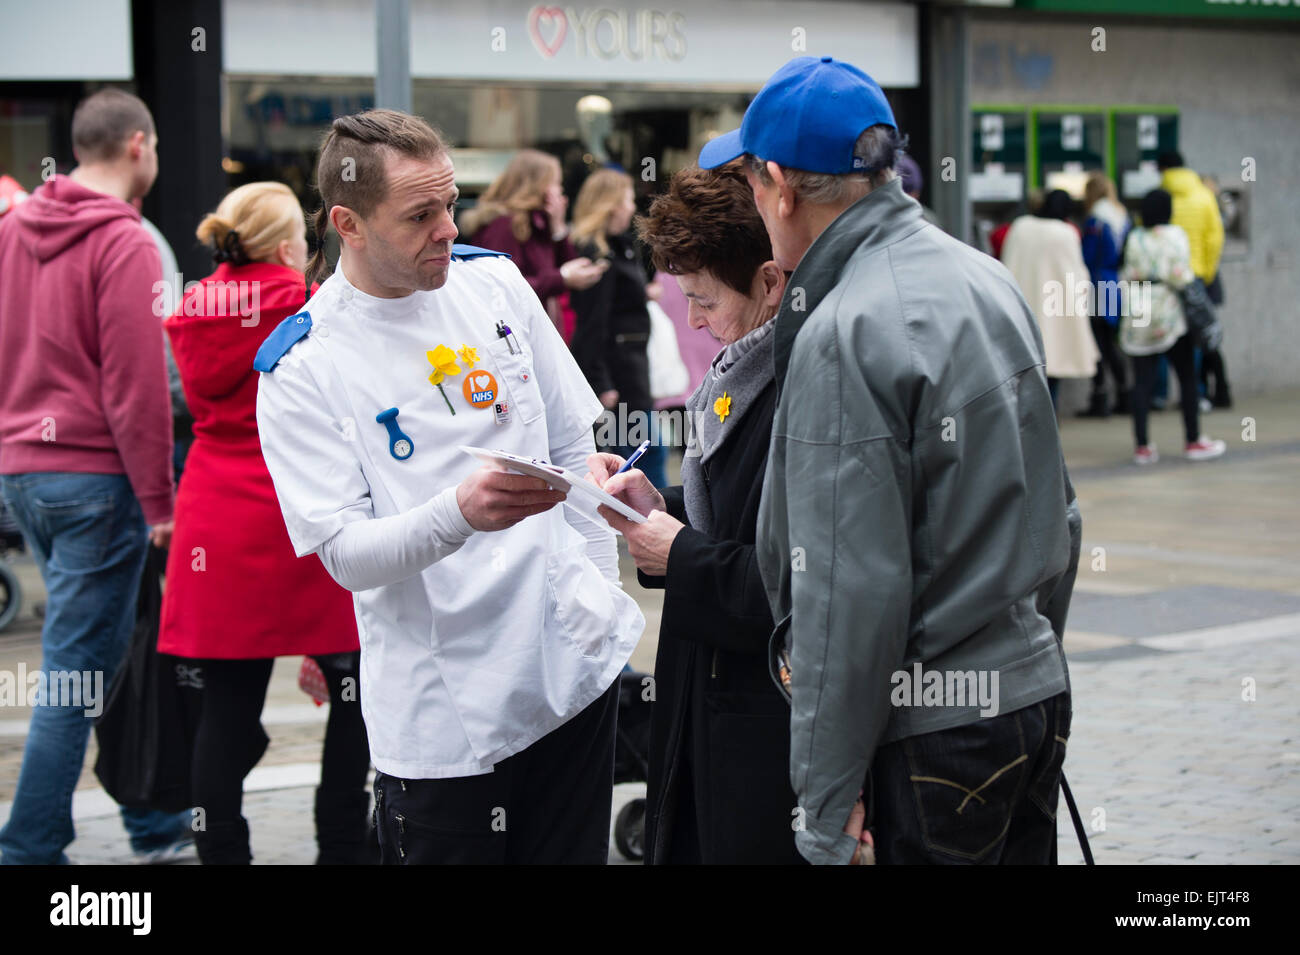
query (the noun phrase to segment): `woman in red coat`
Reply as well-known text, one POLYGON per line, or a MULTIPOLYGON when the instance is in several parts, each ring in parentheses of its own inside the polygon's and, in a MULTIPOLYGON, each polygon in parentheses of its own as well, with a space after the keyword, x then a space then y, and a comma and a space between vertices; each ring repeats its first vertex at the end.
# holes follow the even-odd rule
POLYGON ((296 558, 261 451, 255 417, 258 375, 251 366, 258 347, 281 320, 301 309, 305 295, 303 271, 307 253, 303 212, 294 194, 283 184, 260 181, 234 189, 199 226, 196 235, 214 247, 217 271, 186 291, 176 312, 165 321, 194 425, 194 440, 178 492, 160 625, 159 652, 186 658, 185 679, 202 689, 192 763, 192 797, 205 814, 195 840, 203 864, 251 862, 247 824, 241 814, 243 780, 270 742, 259 721, 275 656, 315 656, 330 686, 331 704, 315 810, 320 862, 356 862, 364 858, 369 800, 366 787, 369 753, 358 697, 358 640, 351 595, 333 581, 316 557, 296 558))

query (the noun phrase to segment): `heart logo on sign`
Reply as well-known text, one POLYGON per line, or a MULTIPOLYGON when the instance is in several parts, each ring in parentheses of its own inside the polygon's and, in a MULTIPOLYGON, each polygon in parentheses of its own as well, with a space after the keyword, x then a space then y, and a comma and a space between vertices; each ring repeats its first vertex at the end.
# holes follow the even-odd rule
POLYGON ((477 390, 485 390, 489 385, 492 380, 491 376, 487 374, 479 374, 474 377, 474 382, 477 390))
POLYGON ((532 8, 530 12, 528 26, 531 38, 535 46, 542 55, 548 58, 553 58, 560 48, 567 34, 567 19, 563 8, 539 5, 532 8), (554 29, 554 35, 549 42, 542 37, 543 23, 548 31, 554 29))

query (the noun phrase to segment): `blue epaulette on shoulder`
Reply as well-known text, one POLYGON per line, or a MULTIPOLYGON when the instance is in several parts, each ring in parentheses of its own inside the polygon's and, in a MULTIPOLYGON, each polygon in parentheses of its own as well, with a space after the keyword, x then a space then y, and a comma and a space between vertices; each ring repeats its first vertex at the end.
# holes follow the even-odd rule
POLYGON ((508 253, 500 252, 464 244, 454 244, 452 248, 452 260, 464 260, 490 256, 512 258, 508 253))
POLYGON ((283 356, 299 341, 306 336, 312 326, 311 318, 307 310, 285 318, 265 340, 258 350, 253 363, 253 368, 260 372, 272 372, 283 356))

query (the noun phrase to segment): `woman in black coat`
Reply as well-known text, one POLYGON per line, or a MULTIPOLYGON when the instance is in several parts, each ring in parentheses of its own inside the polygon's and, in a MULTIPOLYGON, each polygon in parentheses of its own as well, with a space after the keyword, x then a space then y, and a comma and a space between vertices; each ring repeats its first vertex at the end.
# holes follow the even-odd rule
POLYGON ((648 412, 652 407, 647 352, 650 324, 646 303, 646 275, 629 229, 635 208, 632 177, 615 170, 605 168, 592 174, 582 186, 575 204, 573 240, 580 255, 608 263, 608 271, 589 288, 572 292, 569 298, 577 319, 569 349, 605 408, 612 409, 621 401, 629 412, 648 412))
POLYGON ((772 259, 770 243, 743 176, 736 170, 688 170, 679 173, 639 226, 659 268, 676 274, 690 305, 690 325, 708 329, 725 346, 687 405, 690 427, 681 485, 657 491, 639 470, 612 477, 623 460, 615 455, 593 455, 591 470, 599 483, 649 518, 639 525, 603 509, 608 521, 625 535, 643 585, 666 589, 655 670, 645 843, 646 863, 800 863, 793 841, 799 814, 789 780, 789 706, 767 671, 767 647, 773 624, 755 555, 756 518, 766 468, 776 394, 772 364, 772 323, 787 279, 772 259))

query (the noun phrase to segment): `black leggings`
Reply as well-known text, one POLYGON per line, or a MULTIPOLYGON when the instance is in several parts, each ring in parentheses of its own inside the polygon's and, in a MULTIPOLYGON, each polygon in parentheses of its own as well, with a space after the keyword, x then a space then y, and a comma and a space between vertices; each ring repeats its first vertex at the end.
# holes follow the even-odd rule
MULTIPOLYGON (((1186 442, 1192 443, 1199 439, 1199 396, 1195 365, 1194 347, 1190 333, 1186 333, 1177 340, 1165 354, 1177 374, 1186 442)), ((1134 378, 1132 410, 1136 443, 1139 447, 1149 445, 1148 426, 1148 409, 1160 354, 1133 356, 1134 378)))
POLYGON ((1097 370, 1092 383, 1093 393, 1104 393, 1105 381, 1105 370, 1109 368, 1116 385, 1116 398, 1122 398, 1126 389, 1126 372, 1123 358, 1117 346, 1115 328, 1104 318, 1092 317, 1090 321, 1092 331, 1100 353, 1100 358, 1097 364, 1097 370))
MULTIPOLYGON (((251 859, 247 826, 241 811, 244 779, 264 754, 269 741, 260 721, 274 659, 230 660, 186 660, 198 666, 203 683, 195 729, 191 770, 191 797, 196 809, 202 809, 201 826, 196 823, 196 842, 203 864, 243 864, 251 859)), ((350 665, 345 669, 332 664, 338 657, 316 657, 329 687, 331 700, 322 757, 321 791, 364 791, 369 767, 369 746, 359 704, 359 653, 344 655, 350 665)))

